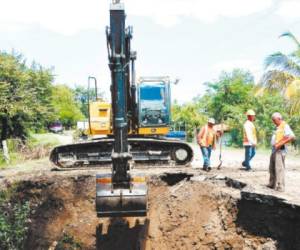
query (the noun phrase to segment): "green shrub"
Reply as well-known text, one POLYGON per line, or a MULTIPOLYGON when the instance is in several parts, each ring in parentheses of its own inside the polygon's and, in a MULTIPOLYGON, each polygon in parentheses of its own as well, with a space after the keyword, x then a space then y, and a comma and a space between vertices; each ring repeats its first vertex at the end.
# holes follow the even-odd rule
POLYGON ((24 249, 24 243, 26 239, 28 230, 28 225, 30 210, 30 205, 28 201, 24 202, 18 201, 14 204, 11 200, 11 198, 14 194, 15 190, 17 186, 14 186, 5 191, 0 191, 0 249, 7 250, 20 249, 24 249))
POLYGON ((82 249, 82 248, 81 244, 74 239, 74 237, 66 233, 64 233, 62 237, 59 241, 55 248, 55 250, 67 250, 65 249, 72 250, 77 250, 82 249))

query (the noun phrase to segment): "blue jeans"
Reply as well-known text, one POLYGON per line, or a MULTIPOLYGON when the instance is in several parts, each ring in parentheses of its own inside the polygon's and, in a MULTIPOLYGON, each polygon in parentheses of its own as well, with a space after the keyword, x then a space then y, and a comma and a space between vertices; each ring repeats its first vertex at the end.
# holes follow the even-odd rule
POLYGON ((203 168, 207 168, 210 167, 210 159, 212 150, 212 146, 208 146, 210 147, 200 147, 201 149, 202 154, 204 163, 203 164, 203 168))
POLYGON ((255 155, 256 153, 256 148, 252 146, 245 146, 245 159, 242 164, 247 169, 251 169, 250 162, 255 155))

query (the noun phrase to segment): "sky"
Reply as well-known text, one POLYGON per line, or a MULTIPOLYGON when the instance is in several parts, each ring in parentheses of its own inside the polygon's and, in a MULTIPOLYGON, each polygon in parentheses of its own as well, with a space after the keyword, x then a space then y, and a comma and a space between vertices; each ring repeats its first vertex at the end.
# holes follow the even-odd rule
MULTIPOLYGON (((127 24, 134 27, 133 48, 138 54, 136 65, 138 76, 169 76, 173 79, 180 78, 179 85, 172 85, 172 97, 181 103, 190 101, 194 96, 205 94, 205 82, 216 80, 223 70, 230 71, 234 68, 241 68, 250 70, 258 82, 264 70, 263 63, 266 56, 277 51, 288 53, 295 49, 293 42, 286 38, 278 38, 283 32, 291 31, 300 39, 300 0, 124 0, 127 17, 127 24)), ((105 91, 105 97, 109 99, 110 72, 108 66, 105 31, 105 27, 109 22, 109 0, 0 0, 1 11, 0 20, 0 50, 9 52, 13 50, 21 53, 26 57, 28 62, 35 61, 46 67, 53 67, 56 84, 66 84, 70 86, 81 85, 86 86, 88 75, 97 77, 101 91, 105 91)))

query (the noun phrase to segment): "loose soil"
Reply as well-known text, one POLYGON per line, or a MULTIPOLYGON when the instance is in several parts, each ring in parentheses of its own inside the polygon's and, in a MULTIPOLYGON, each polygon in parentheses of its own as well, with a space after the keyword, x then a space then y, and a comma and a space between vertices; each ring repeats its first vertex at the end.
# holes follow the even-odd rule
POLYGON ((52 167, 47 159, 23 163, 0 172, 0 188, 4 188, 17 181, 18 185, 16 197, 22 200, 29 200, 31 205, 29 231, 25 249, 31 250, 38 249, 76 249, 80 245, 82 249, 216 249, 300 249, 300 240, 298 236, 300 231, 300 185, 300 163, 299 158, 288 155, 286 173, 286 193, 279 193, 266 188, 268 177, 268 154, 258 153, 253 162, 254 172, 246 172, 240 169, 240 163, 243 158, 244 150, 223 150, 223 168, 219 171, 214 168, 219 163, 218 154, 213 153, 213 170, 209 173, 201 171, 202 161, 199 150, 195 147, 195 158, 191 168, 176 169, 170 168, 164 169, 154 168, 135 170, 134 172, 146 174, 149 178, 149 210, 147 218, 100 219, 96 217, 95 208, 95 174, 110 171, 108 169, 81 171, 69 171, 59 172, 51 171, 52 167))
POLYGON ((100 219, 96 217, 95 208, 95 175, 67 176, 54 175, 50 177, 24 181, 20 183, 17 191, 22 198, 31 202, 31 222, 25 249, 74 249, 70 243, 61 244, 66 235, 75 243, 79 243, 82 249, 175 249, 299 249, 300 243, 297 234, 300 228, 299 207, 289 206, 275 197, 264 197, 247 193, 227 186, 233 182, 214 178, 208 179, 201 175, 194 176, 192 174, 178 173, 172 174, 156 175, 149 177, 149 212, 147 218, 132 218, 100 219))

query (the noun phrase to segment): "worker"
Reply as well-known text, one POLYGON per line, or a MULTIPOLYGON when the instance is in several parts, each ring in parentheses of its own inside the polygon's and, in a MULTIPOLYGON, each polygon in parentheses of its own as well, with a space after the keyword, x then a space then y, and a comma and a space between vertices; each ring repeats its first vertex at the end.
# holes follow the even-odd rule
POLYGON ((212 150, 216 148, 216 133, 214 129, 213 128, 215 124, 215 119, 213 118, 209 118, 207 124, 201 128, 200 132, 197 136, 197 141, 200 147, 202 154, 204 163, 203 164, 203 170, 207 171, 211 170, 210 161, 211 154, 212 150))
POLYGON ((246 114, 247 116, 247 121, 244 123, 243 128, 243 145, 245 149, 245 158, 243 162, 242 161, 242 166, 246 168, 247 171, 251 171, 251 167, 250 162, 252 160, 256 153, 257 138, 255 124, 254 126, 255 116, 256 115, 254 111, 250 109, 251 110, 248 110, 246 114))
POLYGON ((270 175, 268 187, 276 190, 277 191, 283 192, 285 187, 285 178, 284 174, 285 166, 285 158, 287 151, 287 144, 295 139, 295 136, 289 125, 284 121, 280 113, 277 112, 272 115, 272 120, 276 127, 276 129, 273 134, 271 142, 272 148, 272 153, 270 158, 269 173, 270 175))

